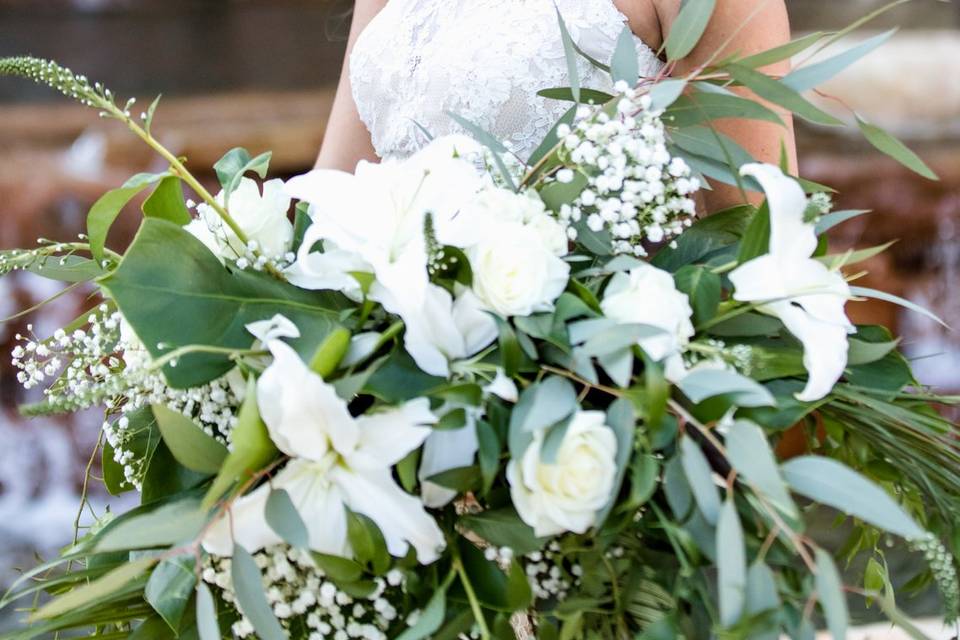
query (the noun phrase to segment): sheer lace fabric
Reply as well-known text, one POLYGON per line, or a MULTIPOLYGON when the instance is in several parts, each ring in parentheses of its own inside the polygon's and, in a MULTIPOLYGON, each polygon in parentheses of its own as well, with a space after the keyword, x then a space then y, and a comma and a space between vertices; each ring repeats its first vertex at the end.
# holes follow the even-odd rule
MULTIPOLYGON (((570 85, 555 7, 559 9, 575 43, 598 61, 608 62, 627 20, 609 0, 549 0, 390 0, 359 36, 349 61, 354 98, 361 118, 370 131, 375 150, 381 158, 404 157, 418 150, 432 136, 462 131, 446 112, 454 112, 477 124, 512 146, 519 157, 525 160, 558 119, 571 103, 539 97, 538 90, 570 85)), ((609 76, 581 58, 578 62, 582 87, 611 91, 609 76)), ((662 68, 652 49, 636 39, 641 75, 654 75, 662 68)))

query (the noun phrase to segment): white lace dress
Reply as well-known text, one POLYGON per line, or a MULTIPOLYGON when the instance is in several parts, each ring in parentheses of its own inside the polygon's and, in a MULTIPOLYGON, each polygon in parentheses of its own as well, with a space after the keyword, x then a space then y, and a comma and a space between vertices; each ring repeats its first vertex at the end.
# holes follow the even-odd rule
MULTIPOLYGON (((428 139, 424 130, 435 136, 461 131, 447 113, 457 113, 508 143, 521 158, 527 158, 571 103, 538 97, 539 90, 570 85, 556 13, 558 8, 573 39, 584 52, 606 64, 627 21, 610 0, 390 0, 357 39, 350 60, 353 94, 360 116, 370 131, 374 148, 381 158, 404 157, 418 150, 428 139)), ((583 87, 610 91, 609 76, 579 56, 579 73, 583 87)), ((643 76, 655 75, 662 66, 652 50, 637 38, 640 71, 643 76)))

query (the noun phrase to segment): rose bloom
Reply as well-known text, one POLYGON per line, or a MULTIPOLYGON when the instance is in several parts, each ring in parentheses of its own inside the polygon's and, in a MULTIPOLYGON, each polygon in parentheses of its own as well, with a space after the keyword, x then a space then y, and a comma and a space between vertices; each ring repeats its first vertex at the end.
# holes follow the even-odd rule
POLYGON ((569 531, 581 534, 596 524, 597 513, 610 501, 615 483, 617 443, 613 430, 605 424, 605 414, 598 411, 582 411, 575 414, 566 431, 552 463, 544 462, 541 458, 546 432, 542 430, 536 432, 532 441, 520 459, 511 460, 507 468, 507 477, 511 487, 511 497, 521 519, 533 528, 538 537, 554 535, 569 531))

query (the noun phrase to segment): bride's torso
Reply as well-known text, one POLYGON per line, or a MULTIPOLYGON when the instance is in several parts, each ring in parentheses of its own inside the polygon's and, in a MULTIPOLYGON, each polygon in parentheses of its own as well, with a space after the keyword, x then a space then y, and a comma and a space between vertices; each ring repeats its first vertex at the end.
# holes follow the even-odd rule
MULTIPOLYGON (((606 64, 610 59, 627 20, 609 0, 402 0, 390 0, 356 40, 350 61, 353 95, 361 118, 369 129, 376 152, 382 158, 406 156, 420 148, 429 137, 460 131, 447 112, 457 113, 510 144, 520 157, 526 159, 570 104, 537 96, 539 90, 570 85, 556 12, 558 8, 573 39, 586 54, 606 64)), ((578 55, 579 75, 583 87, 610 91, 609 76, 578 55)), ((641 76, 654 75, 662 66, 652 50, 636 38, 641 76)))

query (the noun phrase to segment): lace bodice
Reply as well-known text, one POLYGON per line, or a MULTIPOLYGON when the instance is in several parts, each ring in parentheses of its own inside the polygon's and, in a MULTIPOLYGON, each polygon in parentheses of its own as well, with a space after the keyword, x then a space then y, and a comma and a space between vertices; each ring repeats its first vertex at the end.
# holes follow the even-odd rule
MULTIPOLYGON (((353 95, 361 118, 370 131, 374 148, 381 158, 408 156, 428 141, 428 137, 461 131, 446 112, 458 113, 511 145, 520 157, 526 159, 571 103, 543 98, 536 94, 542 89, 569 86, 566 62, 555 7, 559 9, 574 41, 585 52, 601 62, 609 62, 627 18, 608 0, 390 0, 357 39, 350 60, 353 95)), ((579 73, 583 87, 610 91, 610 77, 578 55, 579 73)), ((637 38, 641 76, 654 75, 662 66, 652 50, 637 38)))

